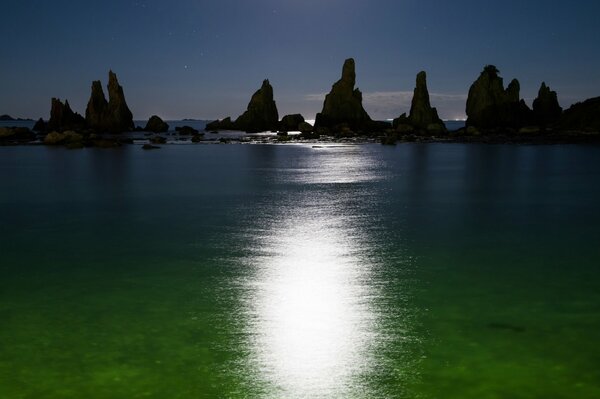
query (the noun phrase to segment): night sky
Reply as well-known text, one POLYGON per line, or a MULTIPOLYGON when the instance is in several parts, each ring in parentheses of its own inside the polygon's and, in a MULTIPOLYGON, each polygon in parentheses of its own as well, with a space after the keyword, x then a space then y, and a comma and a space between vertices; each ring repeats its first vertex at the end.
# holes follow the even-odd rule
POLYGON ((89 97, 91 81, 101 79, 105 87, 110 67, 117 73, 135 119, 144 119, 155 113, 167 119, 191 118, 210 119, 240 115, 264 78, 271 80, 280 115, 301 112, 310 120, 321 109, 323 96, 339 77, 344 59, 354 57, 357 64, 357 85, 363 92, 367 111, 375 118, 391 118, 408 111, 416 73, 421 70, 427 70, 429 90, 442 118, 463 118, 467 91, 486 63, 497 65, 506 83, 515 77, 521 81, 522 95, 530 105, 543 79, 556 91, 563 107, 586 98, 600 96, 600 0, 555 1, 551 0, 488 1, 484 0, 293 0, 137 1, 109 0, 75 1, 3 1, 0 29, 1 58, 0 67, 0 111, 16 117, 49 118, 50 97, 67 98, 75 110, 83 114, 89 97))

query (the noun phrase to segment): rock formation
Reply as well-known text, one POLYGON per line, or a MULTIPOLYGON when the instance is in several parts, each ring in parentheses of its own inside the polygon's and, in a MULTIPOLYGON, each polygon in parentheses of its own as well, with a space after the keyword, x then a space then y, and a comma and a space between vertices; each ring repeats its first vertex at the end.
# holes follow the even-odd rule
POLYGON ((530 111, 524 101, 519 99, 520 84, 515 78, 505 91, 502 78, 498 76, 499 71, 494 65, 487 65, 478 78, 470 88, 466 106, 467 120, 467 126, 472 126, 485 129, 494 128, 517 128, 530 122, 530 111))
POLYGON ((112 71, 109 71, 109 76, 108 91, 109 99, 107 103, 100 81, 94 81, 92 84, 92 93, 86 111, 86 122, 91 129, 101 132, 106 131, 113 133, 117 133, 134 130, 133 117, 127 105, 122 86, 119 85, 117 77, 112 71))
POLYGON ((260 89, 254 93, 249 103, 246 111, 233 122, 230 117, 224 119, 211 122, 206 125, 205 130, 239 130, 249 132, 276 131, 279 126, 279 118, 276 104, 273 98, 273 89, 268 80, 264 80, 260 89))
POLYGON ((144 131, 152 132, 157 133, 167 132, 169 128, 169 125, 162 120, 161 118, 156 115, 152 115, 154 116, 151 116, 146 125, 144 129, 144 131))
POLYGON ((61 132, 67 130, 79 130, 85 128, 85 119, 80 115, 72 111, 67 99, 64 104, 57 98, 52 98, 50 119, 45 127, 49 131, 57 131, 61 132))
POLYGON ((39 118, 37 122, 35 124, 32 130, 34 131, 41 132, 46 131, 47 129, 47 123, 41 118, 39 118))
POLYGON ((543 81, 538 93, 538 97, 533 101, 533 117, 536 124, 543 127, 555 124, 560 118, 562 113, 562 109, 559 104, 556 92, 551 90, 543 81))
POLYGON ((279 130, 287 132, 288 131, 298 131, 301 123, 305 122, 304 117, 300 114, 290 114, 292 115, 287 115, 283 117, 279 124, 279 130))
POLYGON ((394 120, 393 125, 400 133, 409 133, 415 130, 422 132, 426 132, 430 134, 438 134, 446 131, 445 125, 438 115, 436 108, 431 107, 429 95, 426 80, 426 73, 422 71, 417 75, 415 88, 411 105, 410 113, 408 117, 404 114, 394 120))
POLYGON ((230 117, 226 117, 226 118, 207 123, 205 130, 235 130, 235 127, 230 117))
POLYGON ((268 80, 264 80, 260 89, 254 93, 248 105, 247 111, 237 118, 234 123, 235 129, 249 132, 259 132, 271 130, 277 130, 279 121, 278 111, 273 96, 273 89, 268 80))
POLYGON ((600 132, 600 97, 595 97, 573 105, 562 114, 558 124, 560 128, 565 130, 588 131, 600 132))
POLYGON ((345 60, 342 71, 342 77, 332 87, 330 93, 326 95, 322 111, 316 115, 315 129, 325 128, 333 130, 340 130, 340 127, 346 127, 355 131, 370 130, 372 124, 372 120, 362 105, 362 93, 358 88, 354 89, 356 76, 354 59, 350 58, 345 60))

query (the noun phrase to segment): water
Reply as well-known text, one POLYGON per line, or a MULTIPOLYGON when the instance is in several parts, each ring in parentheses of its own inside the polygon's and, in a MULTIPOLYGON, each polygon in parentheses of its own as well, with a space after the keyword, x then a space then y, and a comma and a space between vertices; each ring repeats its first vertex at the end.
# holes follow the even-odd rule
POLYGON ((600 323, 600 210, 600 147, 433 144, 412 144, 393 147, 374 145, 346 146, 264 145, 167 146, 148 153, 133 145, 112 150, 36 147, 0 147, 0 389, 1 398, 525 398, 600 398, 600 345, 596 344, 600 323))

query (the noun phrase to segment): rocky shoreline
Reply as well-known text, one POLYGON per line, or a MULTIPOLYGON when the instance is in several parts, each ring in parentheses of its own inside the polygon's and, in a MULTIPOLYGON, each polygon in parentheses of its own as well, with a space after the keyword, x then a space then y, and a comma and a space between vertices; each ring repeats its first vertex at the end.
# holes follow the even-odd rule
POLYGON ((466 104, 467 119, 464 128, 449 132, 430 101, 426 74, 423 70, 417 74, 410 111, 389 122, 373 120, 362 105, 362 93, 356 86, 355 60, 351 58, 344 61, 340 80, 336 81, 325 98, 322 111, 316 115, 314 126, 307 123, 301 114, 284 115, 280 120, 271 83, 265 79, 259 89, 252 96, 245 111, 235 120, 229 117, 207 123, 204 133, 189 126, 177 127, 174 132, 158 115, 153 115, 143 127, 135 127, 132 114, 126 102, 123 87, 119 84, 116 74, 109 70, 107 102, 100 80, 92 82, 91 93, 84 117, 71 109, 68 101, 52 97, 50 119, 46 121, 40 118, 32 129, 24 127, 0 127, 0 145, 17 145, 42 144, 76 149, 87 147, 112 148, 128 144, 138 144, 147 149, 155 149, 164 144, 173 143, 380 143, 388 145, 410 142, 482 143, 495 144, 577 144, 600 143, 600 96, 573 105, 564 112, 558 101, 558 95, 543 81, 531 109, 520 96, 520 83, 514 78, 506 88, 496 66, 487 65, 470 88, 466 104), (241 137, 219 136, 219 131, 235 131, 246 132, 241 137), (260 132, 273 132, 269 135, 255 135, 260 132))

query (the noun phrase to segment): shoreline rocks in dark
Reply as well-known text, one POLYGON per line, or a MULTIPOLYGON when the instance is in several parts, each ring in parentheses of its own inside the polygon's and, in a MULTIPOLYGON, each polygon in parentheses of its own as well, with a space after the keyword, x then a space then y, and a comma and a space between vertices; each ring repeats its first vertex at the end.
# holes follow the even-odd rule
POLYGON ((285 132, 294 131, 298 131, 301 124, 305 122, 304 117, 300 114, 290 114, 283 117, 279 123, 279 130, 285 132))
POLYGON ((234 126, 239 130, 252 133, 255 132, 276 131, 278 127, 279 119, 278 111, 274 100, 273 89, 268 80, 264 80, 260 89, 253 94, 246 110, 243 114, 236 119, 234 126))
POLYGON ((205 133, 201 133, 196 129, 192 127, 186 125, 184 126, 174 128, 176 132, 181 135, 196 135, 200 134, 202 135, 205 133))
POLYGON ((264 80, 260 89, 253 94, 247 108, 247 110, 234 121, 229 117, 222 120, 213 121, 207 124, 205 130, 209 131, 224 130, 237 130, 252 133, 268 131, 277 131, 279 124, 279 118, 277 109, 273 94, 273 89, 268 80, 264 80))
POLYGON ((162 120, 159 116, 155 115, 154 115, 149 118, 149 119, 144 129, 142 130, 155 133, 163 133, 168 131, 169 127, 169 125, 162 120))
POLYGON ((437 109, 431 106, 426 79, 426 72, 422 71, 417 74, 416 81, 416 86, 414 90, 411 105, 410 112, 408 117, 404 114, 394 120, 392 125, 396 132, 401 134, 414 133, 437 135, 442 134, 447 132, 444 122, 438 117, 437 109))
POLYGON ((340 134, 344 135, 353 134, 357 132, 365 133, 384 130, 390 127, 388 123, 373 121, 363 107, 362 102, 362 93, 359 89, 355 87, 356 80, 355 63, 354 59, 350 58, 344 61, 342 72, 342 77, 332 87, 331 91, 326 95, 322 111, 316 115, 314 128, 315 132, 322 134, 340 134))
POLYGON ((531 111, 524 101, 519 98, 520 86, 518 80, 513 79, 505 90, 503 80, 499 75, 498 69, 492 65, 487 65, 481 73, 479 77, 470 87, 466 106, 466 113, 468 118, 466 123, 467 127, 472 126, 479 129, 510 128, 518 129, 531 123, 531 111))
POLYGON ((549 87, 543 81, 542 83, 537 96, 532 105, 533 111, 533 118, 536 125, 542 127, 550 126, 556 124, 559 120, 563 111, 559 104, 557 94, 555 91, 551 91, 549 87))
POLYGON ((79 130, 84 129, 86 125, 85 120, 82 116, 77 113, 73 112, 67 99, 63 104, 58 98, 52 98, 51 103, 51 109, 50 118, 46 126, 46 131, 56 131, 60 132, 70 130, 79 130))
POLYGON ((571 107, 563 112, 557 126, 564 130, 568 130, 590 132, 600 132, 600 97, 595 97, 572 105, 571 107))
POLYGON ((109 98, 107 103, 100 81, 93 81, 91 96, 86 109, 86 118, 87 126, 94 131, 101 132, 120 133, 134 130, 133 116, 126 102, 122 86, 120 86, 116 75, 112 70, 109 73, 109 81, 107 86, 109 98))

